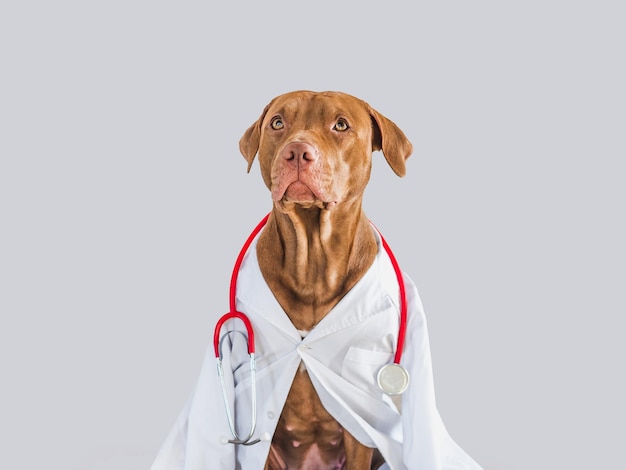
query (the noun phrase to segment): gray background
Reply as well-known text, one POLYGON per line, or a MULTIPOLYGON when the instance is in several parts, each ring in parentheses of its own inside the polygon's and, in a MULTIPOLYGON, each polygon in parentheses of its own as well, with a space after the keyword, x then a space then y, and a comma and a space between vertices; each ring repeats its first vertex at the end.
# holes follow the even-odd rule
POLYGON ((439 410, 453 438, 488 470, 626 468, 623 456, 626 387, 624 383, 625 179, 625 8, 609 1, 439 2, 412 4, 405 2, 133 2, 4 2, 0 8, 0 376, 0 468, 23 469, 106 470, 147 469, 193 387, 216 317, 228 309, 227 288, 232 264, 246 235, 271 206, 256 165, 248 176, 237 140, 273 96, 293 89, 342 90, 362 98, 398 124, 415 144, 406 179, 397 179, 378 154, 364 206, 419 287, 429 320, 439 410))

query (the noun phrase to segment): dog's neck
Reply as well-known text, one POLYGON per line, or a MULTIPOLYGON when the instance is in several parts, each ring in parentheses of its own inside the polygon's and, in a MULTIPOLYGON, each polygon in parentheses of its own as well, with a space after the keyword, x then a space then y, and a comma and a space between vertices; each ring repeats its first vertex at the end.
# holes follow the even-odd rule
POLYGON ((373 262, 377 251, 376 241, 368 220, 361 208, 361 200, 339 204, 330 210, 313 207, 305 208, 296 205, 275 207, 257 244, 257 255, 261 272, 273 293, 297 329, 310 331, 357 282, 373 262))

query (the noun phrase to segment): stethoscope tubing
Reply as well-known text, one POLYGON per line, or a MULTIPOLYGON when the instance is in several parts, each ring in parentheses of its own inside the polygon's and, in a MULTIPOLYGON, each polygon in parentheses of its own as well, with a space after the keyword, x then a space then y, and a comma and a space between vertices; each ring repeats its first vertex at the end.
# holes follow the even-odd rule
POLYGON ((236 290, 239 271, 245 255, 254 239, 265 225, 270 215, 268 213, 254 229, 244 244, 237 258, 231 277, 229 296, 230 304, 230 311, 219 319, 214 330, 214 349, 225 409, 230 430, 234 439, 225 439, 225 443, 239 444, 248 446, 258 443, 260 439, 251 440, 256 428, 257 417, 256 386, 256 370, 254 330, 248 317, 244 313, 236 311, 236 290), (221 329, 225 322, 232 319, 238 319, 242 321, 247 331, 247 348, 250 359, 251 407, 251 414, 252 418, 250 430, 247 436, 242 439, 237 432, 226 389, 222 359, 222 343, 229 333, 225 333, 220 340, 221 329))
MULTIPOLYGON (((249 334, 248 347, 249 354, 255 353, 254 336, 253 329, 249 320, 246 315, 236 310, 236 296, 238 276, 244 258, 249 248, 253 241, 266 224, 271 214, 269 212, 258 224, 253 230, 245 242, 238 256, 233 269, 230 282, 229 297, 230 311, 219 320, 216 326, 214 336, 214 345, 216 358, 220 356, 218 349, 220 329, 225 322, 232 318, 240 318, 244 323, 249 334)), ((400 318, 397 343, 393 363, 400 364, 405 342, 407 323, 407 316, 408 309, 405 286, 402 272, 396 258, 387 242, 378 229, 372 224, 381 238, 382 245, 386 252, 389 258, 397 278, 399 290, 400 306, 400 318)))
POLYGON ((258 234, 266 224, 271 214, 272 213, 268 213, 253 230, 244 244, 239 254, 234 267, 231 277, 229 297, 230 305, 230 312, 236 312, 236 295, 237 281, 241 265, 249 247, 258 234))
POLYGON ((376 229, 379 234, 383 246, 391 262, 398 281, 400 302, 400 318, 397 343, 394 358, 394 364, 400 364, 401 359, 404 347, 407 325, 408 308, 405 285, 401 269, 394 254, 384 238, 378 229, 376 229))
MULTIPOLYGON (((230 311, 219 319, 214 330, 214 349, 226 412, 230 429, 234 439, 225 440, 225 443, 252 445, 260 441, 260 439, 252 440, 256 425, 256 370, 254 330, 248 317, 243 313, 236 310, 236 297, 238 277, 243 260, 249 248, 253 241, 266 224, 272 213, 268 213, 253 230, 242 247, 235 263, 231 277, 229 293, 230 311), (246 329, 247 335, 247 348, 250 359, 251 399, 252 422, 250 431, 247 437, 243 439, 237 433, 226 390, 222 360, 222 342, 231 332, 225 334, 220 338, 221 330, 225 322, 232 319, 238 319, 242 321, 246 329)), ((401 368, 403 381, 408 382, 408 374, 400 365, 406 335, 408 306, 406 296, 406 291, 402 272, 393 252, 378 229, 372 224, 380 236, 381 242, 390 260, 398 281, 400 302, 400 317, 397 341, 393 364, 396 370, 401 368)), ((392 394, 403 393, 406 384, 398 391, 392 390, 386 391, 381 383, 380 373, 379 371, 378 385, 387 393, 392 394)))

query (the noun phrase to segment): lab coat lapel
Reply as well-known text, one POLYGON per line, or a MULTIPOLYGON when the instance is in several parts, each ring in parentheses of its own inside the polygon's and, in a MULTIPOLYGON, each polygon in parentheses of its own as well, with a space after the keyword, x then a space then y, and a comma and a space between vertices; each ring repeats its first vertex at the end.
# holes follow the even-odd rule
POLYGON ((251 245, 243 261, 239 274, 237 293, 238 308, 248 313, 248 315, 255 314, 264 320, 274 328, 278 329, 288 337, 298 344, 301 340, 301 337, 293 324, 278 302, 266 283, 261 272, 256 254, 257 237, 251 245))

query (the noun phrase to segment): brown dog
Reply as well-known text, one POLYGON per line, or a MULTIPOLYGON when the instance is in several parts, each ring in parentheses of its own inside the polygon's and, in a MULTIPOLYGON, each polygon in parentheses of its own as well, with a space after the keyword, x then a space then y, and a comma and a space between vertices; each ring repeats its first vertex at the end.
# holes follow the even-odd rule
MULTIPOLYGON (((269 287, 292 322, 303 336, 313 329, 357 282, 372 263, 377 251, 377 244, 370 225, 362 209, 363 193, 370 176, 372 151, 381 150, 393 170, 400 176, 405 175, 405 163, 413 147, 399 128, 364 102, 345 93, 298 91, 276 97, 265 109, 261 116, 245 133, 240 141, 240 149, 250 168, 258 152, 262 176, 271 193, 274 205, 270 218, 258 241, 257 253, 260 269, 269 287)), ((384 462, 379 453, 362 445, 339 425, 323 407, 303 367, 295 377, 273 438, 270 455, 265 466, 268 470, 345 468, 350 470, 377 469, 384 462)))

